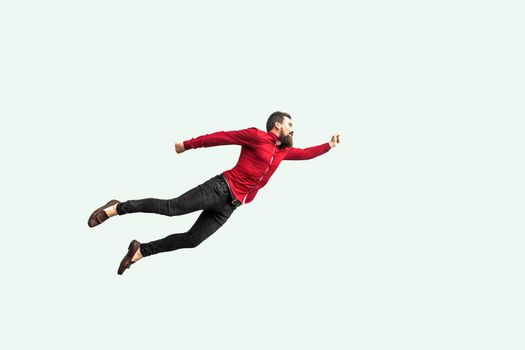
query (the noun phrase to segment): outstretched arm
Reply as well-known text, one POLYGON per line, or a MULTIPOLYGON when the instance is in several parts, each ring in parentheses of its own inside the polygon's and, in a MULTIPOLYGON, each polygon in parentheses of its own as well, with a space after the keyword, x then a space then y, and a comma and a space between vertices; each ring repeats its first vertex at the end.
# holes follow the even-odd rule
POLYGON ((181 153, 188 149, 192 149, 196 148, 235 144, 236 145, 249 146, 253 144, 257 136, 257 128, 247 128, 247 129, 228 131, 221 131, 204 135, 181 142, 177 142, 175 145, 175 149, 177 153, 181 153))
POLYGON ((284 160, 306 160, 314 158, 323 154, 327 152, 338 144, 340 143, 340 134, 334 134, 329 142, 317 146, 309 147, 304 149, 298 148, 294 148, 292 147, 288 149, 288 152, 284 158, 284 160))

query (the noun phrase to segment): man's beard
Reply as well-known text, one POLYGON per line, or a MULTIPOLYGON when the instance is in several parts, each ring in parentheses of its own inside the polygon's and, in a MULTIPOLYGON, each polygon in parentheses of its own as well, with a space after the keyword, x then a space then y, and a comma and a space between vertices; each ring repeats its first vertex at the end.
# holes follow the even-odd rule
POLYGON ((293 145, 293 136, 289 134, 288 136, 285 136, 282 130, 279 136, 279 139, 281 143, 280 147, 282 148, 287 147, 292 147, 293 145))

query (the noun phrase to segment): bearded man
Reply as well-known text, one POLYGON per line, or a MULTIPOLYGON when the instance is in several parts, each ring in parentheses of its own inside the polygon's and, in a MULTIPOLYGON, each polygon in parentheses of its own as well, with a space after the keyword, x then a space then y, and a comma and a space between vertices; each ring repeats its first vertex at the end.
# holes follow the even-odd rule
POLYGON ((131 241, 128 247, 128 251, 122 260, 117 271, 120 275, 133 264, 143 257, 184 248, 194 248, 219 229, 239 206, 250 203, 260 189, 266 185, 272 175, 283 160, 304 160, 311 159, 326 153, 340 142, 340 134, 334 134, 330 141, 319 145, 302 149, 293 147, 293 127, 290 114, 278 111, 270 115, 266 123, 266 132, 253 127, 241 130, 217 132, 175 143, 175 151, 179 154, 191 149, 235 144, 242 147, 238 162, 233 168, 215 176, 178 197, 171 199, 162 199, 150 198, 124 201, 112 200, 94 211, 88 219, 88 227, 94 227, 114 216, 140 212, 145 213, 152 213, 169 216, 177 216, 203 210, 194 224, 187 232, 172 234, 164 238, 146 243, 141 243, 136 240, 131 241))

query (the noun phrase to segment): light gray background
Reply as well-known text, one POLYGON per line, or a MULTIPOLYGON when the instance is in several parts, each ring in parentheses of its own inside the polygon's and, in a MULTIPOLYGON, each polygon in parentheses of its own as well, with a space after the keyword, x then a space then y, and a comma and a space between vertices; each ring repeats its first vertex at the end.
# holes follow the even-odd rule
POLYGON ((12 2, 0 4, 2 152, 2 340, 11 349, 45 348, 268 349, 523 349, 524 307, 523 141, 524 93, 523 7, 517 1, 361 2, 220 1, 180 2, 97 1, 83 2, 12 2), (113 219, 92 230, 85 223, 92 210, 111 198, 175 197, 235 164, 240 148, 232 146, 193 150, 177 156, 173 142, 215 131, 265 126, 266 117, 276 109, 292 113, 298 148, 324 143, 336 132, 342 133, 342 145, 311 161, 284 162, 253 203, 238 209, 227 224, 197 248, 146 258, 120 277, 115 272, 131 238, 144 242, 187 230, 199 213, 173 218, 142 214, 113 219))

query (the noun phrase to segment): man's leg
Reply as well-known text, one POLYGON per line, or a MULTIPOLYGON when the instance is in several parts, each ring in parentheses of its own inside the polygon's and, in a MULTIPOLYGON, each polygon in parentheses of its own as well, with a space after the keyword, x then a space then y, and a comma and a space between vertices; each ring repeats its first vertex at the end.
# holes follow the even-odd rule
MULTIPOLYGON (((120 203, 113 204, 103 210, 106 215, 99 220, 96 225, 113 216, 139 212, 148 213, 154 213, 169 216, 181 215, 200 210, 205 210, 215 206, 218 199, 217 193, 213 193, 217 180, 215 177, 192 189, 180 196, 176 198, 166 200, 164 199, 149 198, 137 200, 130 200, 120 203)), ((92 216, 97 213, 95 211, 92 216)))
POLYGON ((116 205, 116 212, 120 215, 139 212, 146 213, 154 213, 169 216, 182 215, 199 210, 202 210, 206 207, 204 189, 203 185, 198 185, 198 186, 188 191, 179 197, 167 200, 163 199, 149 198, 137 200, 129 200, 116 205))
POLYGON ((228 207, 218 212, 210 210, 204 210, 190 230, 186 233, 174 234, 168 236, 162 239, 143 244, 137 241, 133 240, 128 248, 128 252, 121 261, 117 272, 120 275, 134 263, 143 257, 151 255, 183 248, 193 248, 197 246, 212 234, 218 230, 227 220, 235 208, 228 207))
POLYGON ((218 212, 210 210, 204 210, 200 215, 190 230, 184 233, 173 234, 161 239, 147 243, 141 244, 140 253, 143 256, 147 256, 163 252, 171 251, 183 248, 195 248, 206 239, 220 228, 227 221, 234 209, 230 207, 227 210, 218 212))

